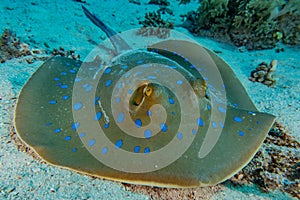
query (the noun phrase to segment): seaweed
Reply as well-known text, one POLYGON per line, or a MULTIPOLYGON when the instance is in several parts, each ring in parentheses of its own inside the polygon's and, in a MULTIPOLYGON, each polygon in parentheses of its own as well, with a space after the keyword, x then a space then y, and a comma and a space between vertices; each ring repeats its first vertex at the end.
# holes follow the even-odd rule
MULTIPOLYGON (((220 40, 226 40, 229 38, 234 45, 239 46, 245 46, 248 50, 257 49, 263 49, 274 48, 281 41, 286 44, 296 45, 300 45, 300 0, 226 0, 199 0, 200 5, 196 11, 188 13, 184 26, 196 35, 201 35, 213 37, 221 37, 220 40)), ((190 0, 181 0, 180 4, 190 3, 190 0)))

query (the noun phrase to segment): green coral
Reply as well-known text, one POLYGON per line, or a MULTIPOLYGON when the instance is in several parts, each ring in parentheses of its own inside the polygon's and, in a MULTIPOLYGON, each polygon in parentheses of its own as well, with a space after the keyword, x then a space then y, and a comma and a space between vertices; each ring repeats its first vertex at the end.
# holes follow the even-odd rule
MULTIPOLYGON (((196 12, 187 14, 191 15, 186 18, 191 20, 188 29, 197 35, 222 36, 225 38, 230 38, 233 43, 237 46, 245 46, 249 49, 258 49, 273 48, 281 39, 284 43, 291 44, 300 44, 300 0, 199 0, 200 5, 196 12), (192 14, 193 20, 190 19, 192 14)), ((182 0, 179 2, 183 4, 190 2, 189 0, 182 0)))

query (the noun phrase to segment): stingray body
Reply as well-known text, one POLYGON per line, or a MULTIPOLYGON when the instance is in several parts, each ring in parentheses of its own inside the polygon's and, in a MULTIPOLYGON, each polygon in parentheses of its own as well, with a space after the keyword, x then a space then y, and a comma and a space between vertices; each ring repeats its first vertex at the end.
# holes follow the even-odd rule
MULTIPOLYGON (((238 79, 228 65, 216 55, 210 51, 188 41, 167 40, 153 44, 147 49, 125 53, 114 61, 109 67, 100 67, 101 77, 95 86, 89 81, 91 77, 98 73, 100 64, 96 62, 83 63, 62 57, 54 57, 45 62, 30 78, 20 93, 15 113, 15 128, 20 138, 38 154, 49 163, 83 173, 103 178, 125 182, 166 187, 192 187, 213 185, 223 181, 233 175, 250 161, 262 143, 274 121, 274 116, 259 112, 254 105, 238 79), (196 70, 196 65, 209 67, 214 65, 219 70, 223 83, 223 88, 210 85, 208 80, 196 70), (168 87, 154 80, 163 74, 167 81, 174 80, 168 87), (175 70, 179 77, 186 79, 188 84, 184 84, 182 79, 174 79, 174 73, 168 77, 170 70, 175 70), (103 130, 106 136, 101 139, 96 139, 99 125, 103 130), (226 103, 218 97, 217 90, 221 90, 225 93, 226 103), (134 71, 137 64, 142 65, 143 71, 134 71), (126 161, 122 156, 124 152, 131 152, 126 161), (165 146, 170 148, 171 152, 160 151, 165 146), (158 105, 162 106, 165 110, 151 108, 158 105), (124 86, 131 84, 135 85, 130 90, 124 86), (119 96, 125 89, 127 97, 119 96), (89 69, 81 74, 80 70, 85 67, 89 69), (178 87, 182 89, 180 95, 176 94, 178 87), (109 141, 114 147, 106 145, 105 140, 109 141), (134 159, 136 155, 142 156, 140 160, 134 159), (159 67, 150 64, 159 62, 159 67), (143 77, 142 72, 148 72, 147 76, 143 77), (152 129, 148 127, 152 124, 157 125, 152 129), (128 111, 127 118, 122 109, 128 111), (173 52, 186 52, 179 55, 173 52), (125 75, 125 81, 119 81, 125 75), (165 164, 166 159, 171 162, 165 164), (170 158, 176 154, 175 159, 170 158)), ((110 36, 115 35, 114 31, 106 26, 98 19, 84 8, 85 12, 90 19, 110 36)), ((130 46, 119 37, 111 39, 117 51, 130 50, 130 46)))

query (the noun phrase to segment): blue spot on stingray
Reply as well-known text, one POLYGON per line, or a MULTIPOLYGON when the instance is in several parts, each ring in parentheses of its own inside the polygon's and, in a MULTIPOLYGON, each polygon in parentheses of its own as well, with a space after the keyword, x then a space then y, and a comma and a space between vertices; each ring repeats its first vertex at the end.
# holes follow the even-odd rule
POLYGON ((178 66, 169 66, 169 68, 174 69, 178 68, 176 67, 178 66))
POLYGON ((168 129, 168 128, 167 124, 163 123, 161 123, 160 126, 162 132, 166 132, 168 129))
POLYGON ((64 100, 68 100, 70 97, 67 95, 65 95, 61 98, 64 100))
POLYGON ((239 123, 243 121, 244 120, 240 117, 236 116, 232 119, 234 119, 234 121, 239 122, 239 123))
POLYGON ((77 73, 76 72, 74 69, 70 69, 69 72, 73 74, 77 73))
POLYGON ((144 137, 147 139, 151 137, 152 137, 152 131, 148 129, 147 128, 144 132, 144 137))
POLYGON ((180 85, 184 82, 182 80, 178 80, 177 79, 176 84, 180 85))
POLYGON ((67 65, 65 66, 70 66, 70 63, 68 62, 64 63, 67 65))
POLYGON ((128 90, 128 94, 132 94, 133 91, 130 89, 128 90))
POLYGON ((142 121, 140 119, 136 119, 135 122, 137 128, 140 128, 142 125, 142 121))
POLYGON ((211 110, 211 108, 210 104, 207 104, 207 110, 211 110))
POLYGON ((49 122, 44 125, 48 126, 51 126, 52 124, 53 123, 49 122))
POLYGON ((212 127, 215 128, 217 128, 217 126, 216 122, 213 121, 212 123, 212 127))
POLYGON ((121 100, 120 97, 117 97, 116 99, 116 103, 120 103, 121 100))
POLYGON ((97 95, 94 99, 94 104, 97 105, 99 100, 100 100, 100 97, 98 96, 97 95))
POLYGON ((108 74, 113 70, 111 69, 113 68, 109 67, 104 70, 104 74, 108 74))
POLYGON ((193 69, 196 67, 194 65, 190 65, 190 68, 193 69))
POLYGON ((220 121, 219 124, 220 127, 223 128, 224 128, 224 126, 223 122, 220 121))
POLYGON ((68 87, 68 85, 66 84, 64 84, 60 86, 62 89, 67 89, 68 87))
POLYGON ((260 125, 262 123, 259 121, 257 121, 257 124, 260 125))
POLYGON ((158 78, 155 76, 148 76, 148 79, 152 80, 158 78))
POLYGON ((108 80, 107 82, 106 80, 105 86, 108 87, 112 84, 112 80, 108 80))
POLYGON ((111 124, 107 123, 103 125, 105 126, 104 127, 105 129, 109 128, 109 125, 111 124))
POLYGON ((90 85, 86 83, 81 86, 84 88, 85 88, 89 86, 90 85))
POLYGON ((175 103, 174 99, 170 98, 169 97, 169 102, 170 104, 174 104, 175 103))
POLYGON ((181 140, 183 137, 182 133, 178 132, 177 135, 178 140, 181 140))
POLYGON ((80 123, 78 122, 76 122, 72 124, 72 128, 75 132, 77 129, 80 125, 80 123))
POLYGON ((93 87, 90 85, 86 87, 85 90, 87 92, 91 91, 93 87))
POLYGON ((150 149, 151 148, 148 147, 144 148, 144 152, 145 154, 149 154, 150 153, 150 149))
POLYGON ((61 72, 61 75, 67 75, 67 73, 65 72, 61 72))
POLYGON ((238 104, 237 103, 233 103, 234 108, 235 107, 238 107, 238 104))
POLYGON ((192 134, 195 135, 196 135, 197 131, 196 129, 192 129, 192 134))
POLYGON ((102 113, 101 112, 97 112, 95 116, 94 115, 94 120, 97 121, 101 119, 102 115, 102 113))
POLYGON ((57 101, 55 100, 50 100, 48 103, 53 105, 57 103, 57 101))
POLYGON ((131 74, 132 73, 128 72, 124 75, 126 77, 124 78, 128 78, 131 74))
POLYGON ((146 112, 147 116, 151 116, 152 114, 153 113, 149 110, 146 112))
POLYGON ((96 140, 95 139, 91 139, 88 143, 89 146, 93 146, 96 142, 96 140))
POLYGON ((118 116, 117 122, 119 123, 123 122, 124 118, 125 117, 124 112, 121 112, 118 116))
POLYGON ((71 140, 71 136, 66 136, 65 139, 67 141, 71 140))
POLYGON ((251 115, 255 115, 257 113, 250 111, 248 111, 248 114, 251 115))
POLYGON ((122 88, 122 83, 120 83, 122 82, 118 83, 117 88, 120 89, 122 88))
POLYGON ((175 112, 173 111, 170 113, 173 115, 175 115, 175 112))
POLYGON ((75 148, 72 148, 72 152, 77 152, 77 148, 73 147, 75 148))
POLYGON ((141 152, 140 151, 140 146, 135 146, 134 148, 134 152, 137 153, 141 152))
POLYGON ((142 64, 144 61, 145 60, 140 60, 136 62, 138 64, 142 64))
POLYGON ((142 71, 138 71, 135 75, 137 76, 143 74, 143 72, 142 71))
POLYGON ((108 148, 106 147, 104 147, 101 152, 102 155, 103 153, 103 155, 107 153, 108 152, 108 148))
POLYGON ((119 139, 121 140, 116 141, 116 143, 115 144, 117 149, 121 148, 123 144, 123 140, 119 139))
POLYGON ((79 136, 81 138, 85 136, 87 134, 83 133, 80 133, 79 136))
POLYGON ((56 77, 52 80, 57 81, 61 80, 57 77, 56 77))
POLYGON ((82 79, 78 77, 76 77, 74 81, 75 82, 80 82, 82 79))
POLYGON ((73 105, 73 109, 76 110, 76 111, 81 109, 83 105, 81 105, 83 104, 79 102, 73 105))
POLYGON ((129 68, 128 67, 127 65, 124 65, 120 68, 125 69, 129 68))
POLYGON ((239 130, 238 133, 240 136, 244 136, 244 132, 239 130))
POLYGON ((226 113, 226 109, 225 109, 222 107, 218 107, 218 110, 223 113, 226 113))
POLYGON ((60 87, 62 84, 63 83, 58 83, 55 85, 60 87))
POLYGON ((197 122, 198 126, 202 126, 200 127, 204 126, 204 122, 202 118, 197 118, 197 122))
POLYGON ((57 133, 61 132, 61 129, 60 128, 56 128, 55 131, 55 133, 57 133))

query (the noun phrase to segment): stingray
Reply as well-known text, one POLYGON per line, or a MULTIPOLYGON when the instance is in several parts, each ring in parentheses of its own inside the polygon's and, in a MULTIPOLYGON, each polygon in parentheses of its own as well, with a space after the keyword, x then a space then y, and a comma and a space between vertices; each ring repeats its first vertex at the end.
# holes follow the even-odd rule
POLYGON ((228 179, 244 167, 253 157, 265 138, 275 119, 273 115, 258 111, 241 83, 228 64, 211 51, 189 40, 166 39, 152 44, 143 49, 134 50, 122 37, 83 7, 84 12, 89 19, 106 33, 113 47, 111 54, 117 54, 116 58, 108 64, 97 59, 87 62, 76 61, 65 57, 54 57, 49 59, 31 76, 19 94, 15 112, 15 129, 22 141, 48 163, 92 176, 129 183, 165 187, 174 187, 181 188, 214 185, 228 179))

